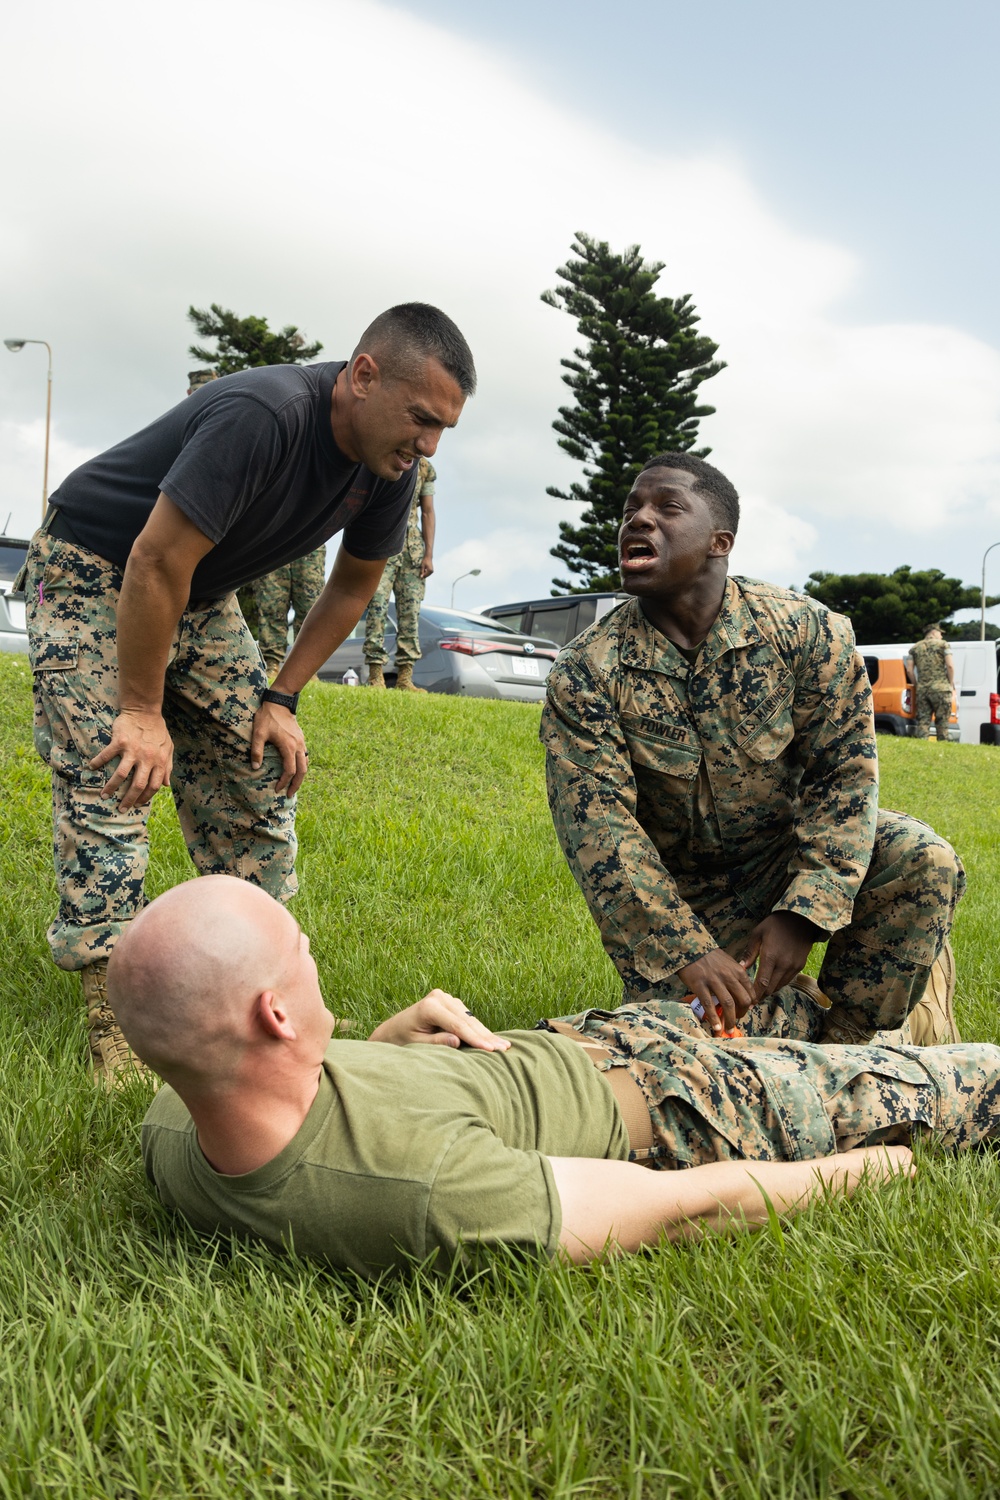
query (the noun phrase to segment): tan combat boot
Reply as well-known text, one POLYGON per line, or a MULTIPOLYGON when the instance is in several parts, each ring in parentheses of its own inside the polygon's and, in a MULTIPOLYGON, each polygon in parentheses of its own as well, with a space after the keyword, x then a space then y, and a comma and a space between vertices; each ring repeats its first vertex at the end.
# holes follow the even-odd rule
POLYGON ((84 997, 87 1008, 88 1032, 91 1064, 94 1082, 107 1090, 112 1090, 134 1077, 152 1077, 151 1073, 129 1047, 116 1021, 107 996, 107 959, 86 966, 81 972, 84 997))
POLYGON ((383 673, 383 665, 379 663, 373 663, 369 665, 369 675, 368 686, 372 688, 384 689, 386 686, 383 673))
POLYGON ((395 685, 397 690, 423 693, 427 690, 417 687, 413 682, 413 665, 409 661, 399 666, 395 685))
POLYGON ((932 966, 924 994, 910 1012, 908 1018, 912 1043, 921 1046, 945 1045, 960 1042, 961 1038, 954 1018, 953 1003, 956 976, 954 959, 950 943, 946 938, 940 953, 932 966))

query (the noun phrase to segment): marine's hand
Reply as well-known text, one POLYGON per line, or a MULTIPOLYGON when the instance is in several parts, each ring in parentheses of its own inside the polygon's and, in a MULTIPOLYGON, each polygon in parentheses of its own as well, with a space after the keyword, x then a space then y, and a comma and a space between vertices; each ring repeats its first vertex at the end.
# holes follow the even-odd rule
POLYGON ((463 1001, 439 989, 434 989, 423 999, 380 1024, 371 1034, 369 1040, 387 1042, 402 1046, 418 1043, 441 1044, 457 1048, 462 1044, 485 1051, 506 1051, 510 1046, 509 1040, 496 1036, 468 1011, 463 1001))
POLYGON ((295 715, 281 705, 264 701, 255 715, 251 741, 250 758, 252 770, 259 770, 262 763, 264 746, 271 742, 278 748, 283 764, 283 771, 275 787, 278 792, 287 791, 289 797, 297 792, 303 781, 308 767, 305 739, 295 715))
POLYGON ((429 553, 426 552, 420 566, 420 575, 421 579, 425 579, 431 575, 434 571, 433 559, 429 553))
POLYGON ((122 810, 147 804, 161 787, 169 782, 172 768, 173 743, 160 711, 144 711, 129 709, 120 712, 113 722, 110 743, 89 762, 90 769, 99 769, 115 758, 120 757, 118 764, 102 791, 105 799, 113 797, 129 782, 126 791, 120 798, 119 805, 122 810))
POLYGON ((737 1021, 750 1007, 754 999, 753 985, 744 967, 721 949, 715 949, 680 970, 678 976, 691 992, 698 997, 705 1009, 705 1025, 715 1034, 734 1029, 737 1021), (722 1006, 722 1018, 716 1014, 716 1005, 722 1006))
POLYGON ((802 970, 814 942, 825 940, 827 934, 806 918, 786 910, 770 913, 750 934, 740 962, 748 970, 757 959, 758 966, 754 984, 754 1000, 761 1000, 790 982, 802 970))

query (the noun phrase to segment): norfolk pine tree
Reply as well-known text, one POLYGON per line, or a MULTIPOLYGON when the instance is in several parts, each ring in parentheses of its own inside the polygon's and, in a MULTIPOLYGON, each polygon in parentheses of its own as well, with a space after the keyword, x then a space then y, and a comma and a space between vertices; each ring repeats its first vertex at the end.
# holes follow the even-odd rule
POLYGON ((187 315, 201 338, 215 339, 217 347, 214 352, 204 347, 191 345, 188 352, 191 356, 213 366, 222 377, 245 369, 270 365, 303 363, 316 357, 323 347, 321 343, 307 344, 295 325, 289 325, 277 332, 271 332, 266 319, 252 316, 242 318, 216 304, 211 304, 209 311, 189 307, 187 315))
MULTIPOLYGON (((578 524, 559 522, 561 542, 550 550, 574 577, 554 580, 553 593, 619 588, 617 534, 625 499, 642 462, 661 451, 692 451, 697 440, 699 419, 715 409, 697 402, 697 387, 725 367, 713 358, 719 346, 694 330, 698 320, 689 294, 675 299, 657 296, 653 290, 664 263, 643 261, 638 244, 619 254, 580 231, 574 237, 571 259, 555 273, 565 285, 542 294, 542 301, 571 313, 587 346, 574 350, 575 358, 560 361, 576 404, 559 408, 559 420, 553 422, 562 450, 584 465, 585 483, 572 483, 568 493, 549 486, 547 493, 555 498, 587 503, 578 524)), ((703 458, 712 450, 703 447, 694 451, 703 458)))

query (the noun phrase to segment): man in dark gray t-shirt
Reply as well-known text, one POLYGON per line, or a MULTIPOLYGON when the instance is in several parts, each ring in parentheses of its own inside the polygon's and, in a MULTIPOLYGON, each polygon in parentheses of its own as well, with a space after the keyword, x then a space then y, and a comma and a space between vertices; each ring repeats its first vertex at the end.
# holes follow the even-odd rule
POLYGON ((471 352, 456 325, 436 308, 414 302, 391 309, 371 323, 348 362, 252 369, 206 384, 146 428, 75 470, 51 497, 53 508, 28 550, 26 597, 35 698, 35 743, 53 772, 55 859, 61 905, 47 936, 57 965, 82 972, 95 1077, 107 1083, 132 1061, 107 1003, 106 962, 123 927, 143 905, 148 803, 169 782, 191 855, 200 873, 236 873, 284 900, 295 891, 294 798, 308 768, 305 742, 294 716, 299 691, 356 624, 378 584, 386 558, 402 547, 418 459, 433 455, 443 429, 454 426, 476 382, 471 352), (270 690, 259 654, 236 604, 235 589, 315 549, 338 531, 344 533, 332 573, 270 690))

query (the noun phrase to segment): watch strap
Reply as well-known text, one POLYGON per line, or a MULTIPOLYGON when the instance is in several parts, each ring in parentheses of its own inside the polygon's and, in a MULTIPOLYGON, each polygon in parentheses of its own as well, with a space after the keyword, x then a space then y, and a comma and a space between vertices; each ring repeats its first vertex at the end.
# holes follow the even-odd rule
POLYGON ((262 695, 261 702, 270 702, 287 708, 295 715, 300 696, 298 692, 290 694, 268 688, 262 695))

